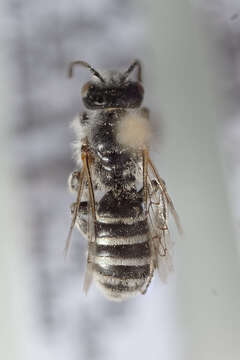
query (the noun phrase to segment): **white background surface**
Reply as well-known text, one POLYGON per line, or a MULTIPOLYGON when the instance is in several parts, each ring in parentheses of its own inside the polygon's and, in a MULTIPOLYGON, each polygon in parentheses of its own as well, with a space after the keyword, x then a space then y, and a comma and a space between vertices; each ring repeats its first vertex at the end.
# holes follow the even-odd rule
POLYGON ((240 350, 237 338, 239 332, 237 252, 229 224, 226 196, 215 144, 211 141, 217 132, 220 147, 224 146, 227 155, 226 170, 230 192, 234 195, 233 214, 237 224, 239 217, 239 122, 238 118, 239 62, 238 36, 240 31, 240 19, 230 20, 231 16, 239 11, 237 2, 211 2, 210 10, 207 2, 194 1, 195 6, 205 5, 201 17, 208 23, 207 32, 213 37, 218 57, 217 65, 219 92, 225 96, 224 109, 217 120, 213 110, 218 102, 210 89, 205 89, 211 68, 201 53, 205 45, 195 28, 188 6, 170 2, 161 10, 154 8, 155 1, 142 10, 131 1, 113 2, 61 1, 42 4, 25 0, 21 2, 7 1, 2 4, 1 42, 4 53, 1 63, 1 97, 2 103, 1 140, 1 193, 2 205, 1 278, 1 297, 3 301, 1 312, 1 338, 6 346, 1 346, 1 359, 67 359, 169 359, 235 359, 239 357, 240 350), (165 287, 155 278, 147 295, 122 304, 110 303, 93 287, 86 299, 82 292, 85 244, 75 231, 71 253, 67 262, 63 260, 62 251, 69 223, 68 207, 73 200, 66 190, 66 179, 74 166, 69 145, 72 137, 67 124, 80 108, 80 87, 89 76, 83 69, 71 82, 65 77, 68 61, 79 58, 87 60, 98 68, 126 67, 134 57, 143 58, 146 99, 152 110, 154 124, 159 126, 153 150, 161 149, 158 156, 154 154, 160 173, 164 177, 186 227, 186 236, 177 243, 177 270, 165 287), (202 200, 218 193, 222 189, 221 197, 210 201, 211 207, 203 208, 202 200), (200 151, 203 137, 209 146, 204 154, 200 151), (198 175, 200 167, 205 174, 204 187, 198 175), (216 228, 219 228, 219 247, 216 243, 216 228), (218 214, 224 217, 220 222, 218 214))

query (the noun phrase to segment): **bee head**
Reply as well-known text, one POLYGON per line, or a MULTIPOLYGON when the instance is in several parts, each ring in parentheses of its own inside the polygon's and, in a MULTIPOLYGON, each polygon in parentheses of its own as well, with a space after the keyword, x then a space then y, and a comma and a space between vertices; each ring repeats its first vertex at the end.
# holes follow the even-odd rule
POLYGON ((121 108, 136 108, 140 106, 143 100, 144 90, 141 81, 141 64, 136 59, 129 67, 126 71, 122 73, 114 71, 104 72, 102 75, 88 64, 82 61, 73 62, 70 66, 69 73, 70 78, 72 76, 73 66, 77 64, 88 68, 93 74, 93 78, 82 87, 82 98, 84 103, 87 108, 92 109, 121 108), (130 74, 136 66, 138 67, 137 80, 132 80, 128 78, 130 74))

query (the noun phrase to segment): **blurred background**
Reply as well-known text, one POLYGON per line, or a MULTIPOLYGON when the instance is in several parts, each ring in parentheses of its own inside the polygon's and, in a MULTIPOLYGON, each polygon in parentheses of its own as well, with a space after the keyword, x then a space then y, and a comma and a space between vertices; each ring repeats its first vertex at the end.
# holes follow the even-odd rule
POLYGON ((238 0, 197 0, 160 4, 156 1, 147 2, 130 0, 70 1, 33 2, 29 0, 3 0, 0 5, 1 13, 0 35, 1 43, 0 63, 1 119, 1 229, 0 260, 1 298, 0 353, 1 359, 47 360, 138 359, 190 360, 237 359, 240 355, 240 316, 239 312, 240 290, 239 277, 240 175, 240 5, 238 0), (67 179, 74 166, 70 145, 74 137, 68 125, 76 113, 83 110, 80 94, 81 85, 89 79, 89 72, 78 68, 72 81, 67 78, 67 68, 70 61, 80 59, 87 61, 98 69, 126 69, 134 58, 142 59, 145 90, 145 104, 150 107, 155 135, 152 148, 154 161, 167 184, 183 223, 184 231, 183 240, 173 234, 176 244, 176 259, 175 272, 165 286, 156 276, 147 294, 123 303, 110 303, 93 285, 87 297, 82 292, 83 277, 85 265, 86 243, 75 230, 68 259, 64 261, 63 250, 70 223, 69 205, 75 200, 67 190, 67 179))

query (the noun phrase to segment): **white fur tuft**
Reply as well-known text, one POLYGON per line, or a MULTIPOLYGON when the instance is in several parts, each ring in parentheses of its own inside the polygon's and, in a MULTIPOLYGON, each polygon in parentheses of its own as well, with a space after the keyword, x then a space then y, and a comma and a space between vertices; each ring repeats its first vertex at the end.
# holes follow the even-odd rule
POLYGON ((132 112, 134 113, 130 113, 123 117, 119 123, 117 131, 117 140, 121 145, 133 148, 137 150, 143 148, 148 145, 151 137, 151 131, 149 121, 140 114, 136 112, 132 112))
POLYGON ((80 114, 77 114, 72 121, 70 125, 70 126, 74 131, 76 135, 77 140, 78 140, 82 141, 86 136, 86 129, 85 127, 81 125, 80 120, 80 114))

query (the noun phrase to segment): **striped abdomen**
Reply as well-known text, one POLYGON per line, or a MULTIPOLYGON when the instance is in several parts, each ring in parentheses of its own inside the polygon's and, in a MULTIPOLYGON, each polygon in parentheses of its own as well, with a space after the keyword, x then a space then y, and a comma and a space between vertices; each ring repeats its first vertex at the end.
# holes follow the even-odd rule
POLYGON ((146 218, 141 215, 137 217, 123 217, 99 216, 99 213, 96 229, 96 244, 92 250, 94 255, 93 258, 93 273, 96 280, 106 296, 114 300, 122 300, 131 296, 135 295, 140 291, 144 291, 150 276, 150 268, 151 254, 149 242, 149 232, 146 218))

